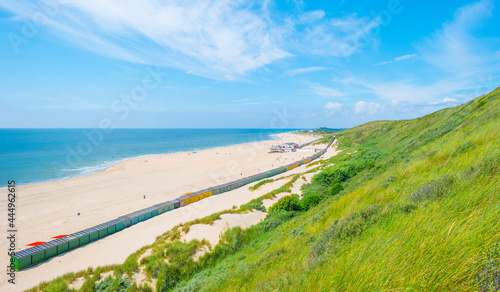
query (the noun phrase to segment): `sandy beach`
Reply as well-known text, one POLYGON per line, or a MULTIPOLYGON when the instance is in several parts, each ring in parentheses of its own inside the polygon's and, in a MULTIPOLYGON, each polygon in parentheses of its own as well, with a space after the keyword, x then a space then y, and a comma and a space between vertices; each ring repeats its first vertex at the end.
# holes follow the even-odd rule
MULTIPOLYGON (((304 143, 315 138, 311 136, 284 133, 278 135, 280 139, 186 153, 169 154, 133 159, 114 165, 105 171, 88 176, 18 188, 17 215, 17 248, 24 249, 26 244, 37 241, 49 241, 53 236, 72 233, 157 203, 176 198, 183 194, 247 176, 292 162, 311 155, 313 152, 297 152, 268 154, 268 150, 271 145, 286 142, 304 143)), ((143 246, 152 243, 156 237, 175 225, 243 204, 261 195, 269 188, 275 188, 274 184, 269 184, 255 192, 251 192, 245 187, 201 201, 187 207, 172 211, 144 222, 71 252, 62 255, 18 273, 15 291, 29 288, 41 281, 50 280, 69 271, 75 272, 90 266, 104 265, 123 262, 128 255, 143 246)), ((7 190, 0 190, 2 205, 6 205, 7 190)), ((0 290, 6 285, 6 276, 2 275, 0 290)), ((286 174, 304 171, 304 165, 286 174)), ((6 246, 6 236, 1 236, 0 245, 6 246)), ((5 253, 1 253, 3 262, 7 263, 9 259, 5 253)), ((4 219, 0 225, 3 230, 8 230, 4 219)), ((324 145, 310 146, 320 150, 324 145)), ((331 151, 324 155, 332 155, 331 151)))

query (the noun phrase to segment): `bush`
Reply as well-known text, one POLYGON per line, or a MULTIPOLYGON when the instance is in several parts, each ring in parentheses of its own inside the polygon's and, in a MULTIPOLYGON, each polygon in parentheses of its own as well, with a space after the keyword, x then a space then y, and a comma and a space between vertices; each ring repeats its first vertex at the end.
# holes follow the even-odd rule
POLYGON ((486 254, 485 252, 481 262, 480 260, 481 266, 476 276, 476 280, 479 287, 479 291, 483 292, 490 291, 500 291, 500 244, 496 244, 490 248, 486 254))
POLYGON ((94 292, 95 290, 95 286, 94 279, 91 277, 90 277, 86 279, 81 288, 80 291, 87 292, 94 292))
POLYGON ((108 276, 105 280, 96 285, 95 291, 99 292, 102 291, 127 291, 131 286, 130 282, 126 279, 121 277, 114 279, 112 277, 108 276))
POLYGON ((249 209, 252 209, 264 212, 266 211, 265 207, 262 205, 262 201, 255 201, 257 202, 252 202, 246 205, 245 207, 249 209))
POLYGON ((178 274, 178 270, 173 267, 169 264, 164 264, 166 265, 163 265, 158 274, 158 276, 156 286, 156 290, 159 291, 169 291, 176 286, 176 285, 179 280, 178 274))
POLYGON ((270 218, 266 220, 265 220, 263 224, 263 227, 264 231, 267 231, 275 229, 277 227, 283 223, 284 223, 284 221, 278 218, 270 218))
POLYGON ((322 184, 313 182, 313 183, 304 184, 301 188, 302 191, 302 195, 304 198, 311 195, 316 194, 323 198, 327 197, 329 193, 329 188, 331 188, 327 185, 322 184))
POLYGON ((321 258, 328 252, 334 252, 333 250, 338 243, 343 241, 345 242, 362 234, 364 230, 379 220, 381 216, 379 213, 379 206, 375 205, 372 205, 358 212, 351 213, 344 219, 335 221, 327 228, 322 230, 320 234, 315 241, 310 250, 309 259, 310 264, 314 264, 321 261, 321 258))
POLYGON ((293 211, 300 211, 301 207, 298 195, 289 195, 280 199, 274 204, 270 207, 268 211, 271 212, 278 210, 293 211))
POLYGON ((58 292, 66 291, 70 291, 67 284, 63 279, 60 278, 55 281, 51 282, 48 286, 43 289, 43 291, 58 292))
POLYGON ((340 183, 336 183, 331 186, 333 187, 331 187, 329 192, 330 196, 332 196, 337 195, 340 191, 344 190, 344 188, 342 184, 340 183))
POLYGON ((318 205, 321 200, 321 199, 318 194, 313 194, 303 198, 301 201, 302 209, 305 211, 309 210, 310 208, 315 206, 318 205))

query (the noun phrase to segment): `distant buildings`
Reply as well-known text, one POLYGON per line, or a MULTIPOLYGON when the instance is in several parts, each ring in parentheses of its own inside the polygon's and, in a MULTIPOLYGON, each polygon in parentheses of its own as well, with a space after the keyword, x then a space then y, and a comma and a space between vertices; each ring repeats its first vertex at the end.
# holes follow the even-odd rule
POLYGON ((319 128, 312 129, 306 130, 300 130, 297 132, 306 133, 324 134, 326 134, 338 132, 345 130, 346 129, 337 129, 321 127, 319 128))
POLYGON ((272 145, 270 148, 270 153, 275 153, 292 152, 296 152, 299 147, 299 145, 295 143, 283 143, 285 144, 276 145, 272 145))

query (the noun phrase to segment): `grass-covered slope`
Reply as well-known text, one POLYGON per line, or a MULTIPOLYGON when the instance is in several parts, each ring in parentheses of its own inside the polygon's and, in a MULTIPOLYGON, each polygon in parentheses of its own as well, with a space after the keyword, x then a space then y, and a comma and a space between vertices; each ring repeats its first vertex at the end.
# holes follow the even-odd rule
MULTIPOLYGON (((264 221, 246 230, 236 227, 223 234, 219 244, 195 261, 192 255, 207 242, 194 241, 186 243, 179 240, 181 229, 186 232, 193 223, 209 223, 218 218, 219 213, 174 228, 158 238, 156 242, 134 253, 122 264, 67 274, 51 282, 42 283, 29 291, 69 291, 74 279, 79 277, 85 280, 79 291, 159 291, 500 291, 500 104, 500 89, 464 105, 440 111, 414 120, 372 122, 337 134, 338 145, 342 152, 328 160, 319 160, 309 164, 306 172, 316 173, 312 182, 303 186, 301 199, 295 194, 284 197, 267 210, 269 214, 264 221), (134 275, 140 274, 142 270, 152 285, 134 282, 134 275), (113 271, 113 277, 97 282, 105 271, 113 271)), ((265 211, 261 201, 278 193, 291 193, 293 184, 303 175, 297 174, 284 179, 282 186, 244 205, 221 213, 240 213, 254 209, 265 211)))
POLYGON ((498 242, 500 235, 500 89, 461 106, 440 111, 415 120, 373 122, 345 131, 338 135, 340 147, 345 151, 328 161, 329 165, 303 190, 306 196, 317 193, 328 198, 315 207, 270 231, 258 234, 234 253, 213 266, 198 273, 190 280, 177 286, 177 290, 228 291, 276 291, 281 290, 310 291, 486 291, 500 282, 498 242), (328 196, 327 192, 335 183, 342 183, 345 189, 336 195, 328 196))

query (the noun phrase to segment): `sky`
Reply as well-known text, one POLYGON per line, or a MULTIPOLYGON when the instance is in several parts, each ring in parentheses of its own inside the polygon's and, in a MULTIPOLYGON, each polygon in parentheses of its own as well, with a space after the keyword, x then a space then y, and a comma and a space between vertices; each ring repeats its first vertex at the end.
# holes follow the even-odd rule
POLYGON ((462 104, 500 86, 500 0, 464 1, 394 0, 360 1, 348 0, 316 1, 289 0, 285 1, 205 0, 174 1, 164 0, 1 0, 0 8, 0 128, 96 128, 101 127, 134 128, 311 128, 318 127, 347 128, 375 120, 411 119, 445 108, 462 104))

